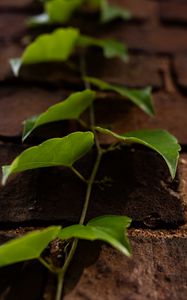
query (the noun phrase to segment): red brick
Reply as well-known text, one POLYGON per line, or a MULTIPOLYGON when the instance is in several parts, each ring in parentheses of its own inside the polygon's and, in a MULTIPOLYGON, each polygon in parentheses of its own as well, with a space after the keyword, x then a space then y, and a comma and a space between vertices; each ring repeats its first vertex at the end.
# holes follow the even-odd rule
POLYGON ((185 22, 186 24, 187 20, 187 5, 186 1, 171 0, 167 2, 161 2, 160 5, 160 12, 161 20, 165 21, 182 23, 185 22))
POLYGON ((155 231, 141 230, 129 230, 129 236, 133 251, 133 255, 131 259, 126 257, 117 251, 106 245, 81 242, 76 257, 73 262, 68 273, 68 278, 65 285, 65 300, 78 300, 82 299, 97 300, 117 300, 121 299, 146 300, 156 299, 163 300, 185 300, 187 295, 186 282, 186 272, 184 269, 186 258, 187 260, 185 249, 187 245, 187 236, 185 230, 177 231, 163 231, 159 230, 155 231))
POLYGON ((22 47, 17 44, 13 43, 9 43, 11 44, 3 44, 0 49, 0 66, 1 64, 0 73, 0 81, 7 80, 5 79, 10 79, 14 78, 14 76, 11 69, 9 61, 12 58, 20 57, 22 53, 23 50, 22 47))
MULTIPOLYGON (((104 99, 105 98, 100 99, 96 104, 96 110, 97 122, 101 125, 109 126, 112 130, 118 133, 124 133, 128 131, 149 128, 162 128, 168 130, 172 134, 176 136, 181 144, 187 144, 187 131, 183 129, 187 127, 187 117, 186 119, 187 103, 186 98, 181 96, 177 93, 170 94, 170 93, 159 92, 153 94, 153 97, 156 114, 155 117, 149 117, 137 107, 126 102, 126 100, 112 97, 104 99)), ((101 141, 104 143, 110 143, 112 139, 103 135, 101 141)))
POLYGON ((96 52, 94 60, 94 53, 91 52, 90 59, 88 59, 88 71, 90 76, 94 76, 102 79, 102 80, 130 87, 140 87, 151 86, 155 88, 161 88, 162 84, 161 75, 160 77, 159 69, 160 67, 158 58, 151 56, 136 55, 131 55, 128 62, 124 63, 118 59, 112 59, 108 60, 103 58, 103 56, 96 56, 96 52))
POLYGON ((186 89, 187 87, 187 54, 179 54, 181 55, 177 55, 174 59, 174 71, 176 76, 176 80, 179 86, 186 89))
MULTIPOLYGON (((151 228, 160 228, 163 226, 177 226, 185 221, 186 190, 179 188, 182 180, 186 180, 186 178, 176 176, 176 181, 172 182, 165 164, 163 160, 157 155, 150 151, 123 148, 109 153, 104 156, 97 176, 97 180, 101 180, 106 176, 112 179, 112 186, 105 185, 101 188, 95 184, 92 194, 89 208, 87 216, 88 220, 96 216, 104 214, 110 214, 129 215, 133 220, 137 224, 151 228)), ((28 222, 33 220, 42 222, 46 221, 63 223, 66 222, 77 222, 81 212, 82 204, 82 200, 85 195, 85 185, 81 183, 73 173, 66 169, 58 168, 41 168, 41 169, 23 173, 12 177, 5 187, 0 186, 0 223, 15 223, 28 222)), ((9 164, 15 156, 25 148, 14 144, 2 144, 0 147, 0 165, 9 164)), ((91 170, 91 166, 95 159, 95 155, 92 151, 88 156, 78 162, 76 166, 87 179, 91 170)), ((186 164, 186 157, 183 156, 184 160, 186 164)), ((179 175, 183 171, 179 171, 179 175)))
POLYGON ((141 19, 148 19, 152 18, 156 15, 158 7, 158 3, 145 0, 141 0, 141 2, 138 0, 110 0, 110 2, 118 5, 124 8, 124 9, 127 8, 131 12, 133 20, 134 18, 141 19))
POLYGON ((48 108, 49 106, 54 104, 62 99, 67 96, 67 94, 59 91, 50 91, 44 90, 34 87, 30 87, 26 88, 22 86, 19 88, 1 88, 0 95, 0 136, 16 137, 21 135, 23 126, 22 127, 22 122, 27 118, 33 115, 39 114, 48 108))
POLYGON ((20 40, 25 35, 26 31, 26 22, 28 18, 28 16, 24 14, 16 14, 6 13, 2 13, 0 16, 1 21, 0 22, 0 37, 1 41, 7 42, 9 41, 20 40))
POLYGON ((108 28, 108 30, 104 30, 100 29, 100 37, 107 38, 114 38, 118 39, 122 42, 126 43, 130 49, 149 52, 152 53, 161 53, 168 54, 175 53, 183 51, 187 51, 186 29, 184 28, 163 27, 158 25, 143 25, 125 24, 124 22, 120 22, 113 25, 108 28))
POLYGON ((1 0, 0 3, 0 8, 5 8, 12 7, 21 8, 27 6, 28 6, 33 3, 33 0, 15 0, 17 1, 13 0, 1 0))

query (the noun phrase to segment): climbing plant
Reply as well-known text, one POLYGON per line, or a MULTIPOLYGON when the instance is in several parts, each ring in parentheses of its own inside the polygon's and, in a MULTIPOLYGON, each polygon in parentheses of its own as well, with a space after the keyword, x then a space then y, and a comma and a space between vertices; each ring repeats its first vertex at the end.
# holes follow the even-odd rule
MULTIPOLYGON (((63 137, 49 139, 37 146, 31 147, 22 152, 11 164, 3 167, 2 185, 5 185, 10 176, 17 173, 39 168, 63 166, 71 170, 85 186, 85 196, 80 217, 79 223, 68 227, 53 226, 40 230, 33 231, 23 236, 8 242, 0 247, 0 266, 6 266, 18 262, 34 259, 38 259, 48 270, 57 275, 58 281, 56 300, 60 300, 62 296, 64 277, 75 253, 79 238, 94 241, 99 240, 106 242, 128 256, 132 255, 127 235, 127 229, 132 221, 128 216, 103 215, 91 220, 85 225, 85 221, 93 187, 102 158, 107 152, 112 151, 121 144, 129 146, 135 143, 140 144, 157 152, 165 161, 173 180, 175 176, 180 148, 176 138, 164 130, 141 130, 125 133, 120 135, 106 128, 99 127, 95 121, 94 102, 96 98, 96 92, 93 88, 108 91, 112 91, 130 101, 151 117, 154 113, 150 88, 141 89, 130 89, 123 86, 113 85, 96 78, 87 76, 87 71, 85 51, 90 47, 98 47, 103 51, 103 55, 108 59, 116 57, 124 61, 127 59, 127 47, 119 42, 114 40, 100 39, 82 34, 78 28, 68 27, 64 28, 60 27, 51 33, 40 35, 27 47, 20 58, 12 59, 11 64, 14 75, 19 76, 21 66, 41 63, 56 62, 68 62, 79 49, 85 49, 80 58, 80 67, 81 77, 85 87, 82 91, 72 93, 67 99, 52 106, 38 116, 32 116, 24 122, 23 142, 40 126, 63 120, 77 120, 83 128, 83 132, 77 131, 63 137), (56 266, 50 258, 43 257, 43 252, 49 243, 57 239, 65 241, 64 253, 65 261, 56 266), (90 175, 86 179, 80 170, 76 170, 74 163, 91 151, 94 146, 96 150, 96 159, 90 175), (100 144, 98 134, 109 135, 114 138, 114 142, 106 148, 100 144), (82 113, 89 111, 89 121, 85 122, 82 118, 82 113)), ((101 22, 109 22, 116 18, 127 19, 131 16, 129 12, 109 3, 105 0, 51 0, 43 1, 44 13, 31 19, 30 23, 37 25, 44 23, 68 23, 76 12, 86 6, 95 7, 100 13, 101 22)))

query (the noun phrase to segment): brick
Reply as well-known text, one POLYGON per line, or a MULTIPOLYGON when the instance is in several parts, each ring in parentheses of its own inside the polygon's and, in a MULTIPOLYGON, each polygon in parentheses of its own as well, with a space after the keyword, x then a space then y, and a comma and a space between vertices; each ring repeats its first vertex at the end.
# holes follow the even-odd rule
POLYGON ((187 50, 186 28, 181 28, 163 27, 159 25, 146 25, 124 24, 124 22, 117 22, 113 26, 108 28, 108 31, 100 28, 100 37, 107 38, 114 38, 118 39, 122 42, 126 43, 130 49, 138 51, 145 51, 148 53, 158 53, 169 54, 176 53, 187 50))
POLYGON ((3 43, 0 49, 0 66, 1 64, 0 73, 0 81, 2 81, 8 79, 13 79, 14 77, 9 62, 10 59, 13 58, 20 57, 22 53, 23 50, 21 46, 15 43, 11 43, 7 45, 6 45, 3 43))
POLYGON ((184 268, 186 257, 185 249, 187 245, 187 236, 185 230, 177 231, 163 231, 131 230, 129 233, 133 251, 133 255, 131 260, 110 247, 99 243, 92 243, 80 242, 76 257, 72 264, 68 274, 68 278, 65 283, 65 300, 77 300, 82 299, 99 300, 112 300, 127 299, 140 300, 144 299, 148 300, 152 299, 167 300, 171 299, 176 300, 185 300, 187 295, 187 289, 185 284, 186 280, 186 272, 184 268))
POLYGON ((33 115, 37 115, 44 111, 50 106, 63 99, 67 97, 67 93, 58 91, 49 90, 41 89, 34 87, 25 87, 21 86, 19 87, 5 88, 1 88, 0 95, 0 136, 12 137, 16 137, 21 135, 23 126, 22 124, 24 120, 33 115))
MULTIPOLYGON (((20 81, 43 84, 50 84, 62 87, 65 82, 68 85, 77 84, 75 85, 80 85, 80 74, 71 70, 65 65, 61 63, 49 63, 47 64, 39 64, 27 66, 23 66, 20 71, 19 78, 18 76, 19 81, 20 81)), ((2 46, 0 49, 0 63, 2 64, 2 68, 0 70, 0 81, 5 81, 7 80, 16 81, 16 79, 12 72, 11 67, 8 61, 12 58, 20 57, 22 54, 25 48, 22 44, 21 40, 18 42, 9 42, 11 41, 2 42, 2 46)))
POLYGON ((112 59, 108 60, 103 58, 103 56, 95 53, 90 52, 90 59, 88 56, 88 72, 90 76, 94 76, 102 79, 102 80, 117 84, 122 85, 129 87, 139 87, 139 88, 147 86, 151 86, 157 89, 162 87, 162 82, 161 77, 159 71, 159 59, 155 57, 151 56, 137 55, 130 55, 128 63, 123 62, 118 59, 112 59), (93 58, 95 54, 95 59, 93 58))
POLYGON ((178 54, 174 59, 174 72, 176 76, 176 81, 179 86, 180 87, 186 89, 187 87, 187 54, 178 54))
MULTIPOLYGON (((186 117, 187 103, 185 98, 176 92, 172 93, 161 92, 157 92, 153 94, 156 116, 151 118, 148 116, 138 108, 123 98, 117 97, 112 94, 107 94, 99 93, 95 103, 96 121, 98 125, 109 127, 116 133, 123 133, 129 131, 148 128, 162 128, 167 130, 172 134, 176 136, 180 143, 186 145, 187 143, 187 132, 182 129, 187 127, 187 121, 186 117), (107 113, 103 114, 103 111, 107 109, 107 113), (172 121, 177 119, 177 122, 172 121)), ((31 87, 26 87, 20 86, 20 88, 2 88, 0 92, 0 137, 20 137, 22 132, 22 122, 30 116, 39 114, 45 110, 50 106, 61 100, 66 98, 69 94, 69 92, 56 90, 48 90, 31 87)), ((65 127, 66 130, 79 130, 78 123, 71 122, 67 122, 67 125, 53 124, 42 127, 42 131, 35 131, 33 137, 41 137, 41 140, 55 136, 62 136, 62 131, 61 127, 65 127)), ((100 140, 103 143, 111 143, 111 138, 107 136, 101 136, 100 140)), ((85 114, 85 121, 87 118, 87 114, 85 114)), ((67 132, 63 131, 65 135, 67 132)))
POLYGON ((174 0, 167 2, 161 2, 160 5, 160 14, 161 20, 168 22, 177 22, 178 24, 181 23, 187 23, 187 5, 186 1, 181 1, 174 0))
POLYGON ((140 1, 138 0, 111 0, 110 2, 118 5, 124 8, 124 9, 126 8, 131 11, 132 17, 133 18, 142 20, 146 19, 149 19, 154 17, 157 11, 158 7, 158 3, 152 1, 142 0, 140 6, 140 1))
MULTIPOLYGON (((88 58, 88 75, 97 77, 109 82, 123 85, 129 87, 140 87, 151 86, 156 89, 162 88, 162 80, 160 74, 160 70, 159 59, 152 56, 147 57, 143 55, 130 55, 128 63, 124 63, 118 59, 105 60, 100 52, 90 51, 88 58)), ((63 85, 72 88, 82 85, 79 72, 72 71, 63 64, 54 64, 50 63, 48 64, 41 64, 29 66, 24 66, 21 70, 19 78, 25 81, 45 84, 49 83, 58 87, 63 85)), ((17 44, 10 44, 10 46, 4 48, 0 53, 0 61, 2 61, 2 68, 0 71, 0 80, 14 79, 9 63, 9 59, 13 57, 19 57, 23 51, 22 47, 17 44)))
POLYGON ((0 15, 1 20, 0 23, 0 41, 7 42, 11 41, 20 40, 26 33, 26 22, 28 18, 28 15, 22 14, 3 13, 3 14, 0 15), (11 24, 11 26, 8 25, 11 24))
MULTIPOLYGON (((112 186, 102 186, 102 188, 96 185, 94 187, 87 216, 88 220, 96 216, 104 214, 112 214, 129 215, 135 224, 152 228, 159 228, 166 226, 176 226, 185 222, 185 217, 184 210, 186 203, 185 189, 179 186, 181 180, 187 180, 177 176, 175 181, 171 183, 168 171, 164 162, 158 155, 149 151, 137 150, 129 150, 125 148, 120 151, 115 151, 104 156, 100 169, 98 173, 97 180, 101 180, 106 176, 112 179, 112 186)), ((81 213, 82 201, 85 195, 85 185, 80 182, 73 173, 66 169, 56 168, 43 169, 30 171, 14 176, 5 187, 0 187, 0 224, 15 224, 33 221, 33 227, 35 221, 56 223, 77 222, 81 213)), ((20 153, 24 148, 18 145, 14 145, 2 144, 0 148, 0 166, 10 163, 14 157, 20 153)), ((88 156, 78 162, 76 166, 83 174, 87 178, 94 159, 92 152, 88 156)), ((186 157, 181 157, 186 161, 186 157)))
MULTIPOLYGON (((187 143, 187 132, 183 129, 187 127, 187 117, 186 119, 187 103, 186 98, 182 96, 176 92, 172 93, 160 92, 153 93, 153 98, 155 110, 155 117, 150 117, 148 116, 138 108, 130 103, 126 103, 125 99, 112 97, 111 98, 101 99, 96 103, 96 109, 97 123, 103 126, 107 126, 111 128, 114 132, 120 133, 124 133, 128 131, 136 130, 148 128, 152 129, 161 128, 168 130, 172 134, 176 136, 180 143, 186 145, 187 143), (104 109, 106 111, 107 106, 107 113, 103 114, 104 109)), ((104 143, 110 143, 112 140, 103 136, 101 140, 104 143)))
POLYGON ((33 2, 33 0, 15 0, 17 1, 13 0, 1 0, 0 3, 0 8, 11 7, 21 8, 27 6, 31 5, 33 2))

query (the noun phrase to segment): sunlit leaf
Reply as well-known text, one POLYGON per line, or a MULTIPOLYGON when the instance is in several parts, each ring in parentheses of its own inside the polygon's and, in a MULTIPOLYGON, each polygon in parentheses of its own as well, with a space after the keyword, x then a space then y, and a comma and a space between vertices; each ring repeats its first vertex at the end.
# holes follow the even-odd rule
POLYGON ((78 43, 79 46, 84 47, 94 46, 99 47, 103 49, 103 53, 106 58, 111 58, 118 57, 125 61, 127 60, 128 56, 128 52, 126 46, 122 43, 114 40, 102 39, 98 39, 83 35, 82 34, 79 38, 78 43))
POLYGON ((121 96, 126 98, 133 102, 135 104, 145 112, 149 115, 152 116, 154 115, 154 111, 151 94, 151 88, 137 89, 132 89, 126 88, 122 86, 114 85, 107 83, 99 79, 91 77, 86 77, 85 80, 89 82, 101 90, 106 90, 115 92, 121 96))
POLYGON ((123 8, 119 6, 112 4, 109 3, 108 0, 100 0, 101 19, 101 21, 104 23, 110 22, 118 18, 125 20, 129 20, 131 16, 131 15, 130 11, 123 8))
POLYGON ((130 132, 127 133, 122 135, 119 135, 107 129, 102 128, 100 127, 96 127, 97 131, 98 131, 104 134, 110 135, 126 144, 131 144, 136 143, 141 144, 155 151, 162 156, 166 163, 169 169, 172 178, 174 178, 175 177, 178 160, 179 156, 179 152, 181 148, 176 138, 165 130, 156 129, 154 130, 142 130, 130 132))
POLYGON ((14 59, 10 61, 13 70, 15 75, 18 75, 20 68, 22 64, 33 64, 45 62, 57 61, 61 61, 61 62, 65 61, 70 57, 73 52, 79 37, 79 30, 72 28, 68 28, 64 29, 56 29, 53 33, 40 35, 36 40, 27 47, 22 56, 21 59, 14 59))
MULTIPOLYGON (((109 3, 108 0, 52 0, 50 1, 42 1, 44 4, 45 2, 44 7, 45 13, 48 17, 48 22, 55 23, 55 22, 64 24, 70 20, 74 12, 82 8, 83 5, 88 5, 91 7, 100 11, 100 18, 102 23, 104 23, 112 21, 118 18, 125 20, 129 20, 131 16, 131 14, 129 10, 125 9, 118 5, 109 3)), ((44 19, 35 17, 35 20, 39 22, 34 24, 42 24, 44 19)))
POLYGON ((52 122, 70 119, 79 119, 80 115, 89 107, 95 98, 95 92, 94 92, 90 90, 85 90, 85 91, 74 93, 69 96, 66 100, 56 104, 52 106, 46 111, 40 115, 36 117, 29 118, 25 123, 24 125, 23 140, 25 140, 30 134, 33 130, 42 125, 45 124, 52 122))
POLYGON ((5 184, 9 176, 14 173, 17 173, 32 169, 47 167, 58 166, 63 166, 70 167, 79 159, 83 156, 90 150, 94 143, 94 136, 92 132, 76 132, 62 138, 56 138, 50 139, 46 141, 38 146, 32 147, 24 151, 13 161, 11 165, 5 166, 3 168, 3 173, 2 184, 5 184))
POLYGON ((81 35, 78 29, 70 28, 66 28, 64 29, 60 28, 49 34, 45 34, 41 35, 25 49, 21 58, 11 59, 10 62, 13 71, 16 76, 18 76, 20 68, 23 65, 34 64, 48 62, 64 62, 68 60, 73 53, 76 47, 87 47, 94 46, 102 48, 105 56, 109 58, 118 57, 124 60, 127 58, 127 51, 124 45, 119 42, 112 40, 106 40, 98 39, 87 36, 81 35))
POLYGON ((62 229, 59 234, 59 238, 63 240, 74 238, 84 239, 93 241, 96 240, 101 240, 108 243, 129 257, 131 252, 129 242, 127 236, 126 230, 129 226, 131 222, 130 218, 123 216, 114 216, 103 216, 92 219, 94 220, 89 221, 87 225, 75 225, 62 229))
POLYGON ((8 242, 1 246, 0 247, 0 267, 6 266, 12 264, 24 261, 26 260, 37 259, 39 258, 41 254, 51 241, 55 239, 59 233, 62 227, 58 226, 52 226, 42 230, 37 230, 29 233, 21 237, 12 240, 8 242))
POLYGON ((80 8, 84 1, 85 0, 52 0, 54 1, 50 1, 45 4, 45 10, 48 15, 50 21, 53 22, 61 23, 65 23, 70 20, 70 19, 75 11, 79 8, 80 8))

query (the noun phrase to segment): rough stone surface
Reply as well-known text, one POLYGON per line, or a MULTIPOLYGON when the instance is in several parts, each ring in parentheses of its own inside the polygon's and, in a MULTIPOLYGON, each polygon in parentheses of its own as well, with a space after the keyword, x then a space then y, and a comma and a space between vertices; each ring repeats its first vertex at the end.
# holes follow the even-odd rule
POLYGON ((187 275, 184 266, 186 265, 185 254, 187 243, 187 237, 185 231, 180 233, 178 232, 156 231, 154 232, 138 230, 132 230, 129 234, 133 249, 133 255, 132 259, 128 259, 118 252, 109 247, 105 246, 100 247, 100 245, 94 246, 90 243, 82 243, 79 248, 79 252, 78 256, 75 260, 69 273, 68 280, 66 287, 65 300, 80 300, 84 299, 95 300, 114 300, 131 299, 135 300, 150 299, 155 299, 163 300, 176 299, 185 300, 187 296, 186 279, 187 275))

